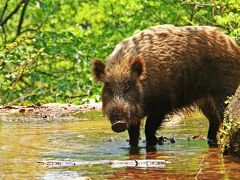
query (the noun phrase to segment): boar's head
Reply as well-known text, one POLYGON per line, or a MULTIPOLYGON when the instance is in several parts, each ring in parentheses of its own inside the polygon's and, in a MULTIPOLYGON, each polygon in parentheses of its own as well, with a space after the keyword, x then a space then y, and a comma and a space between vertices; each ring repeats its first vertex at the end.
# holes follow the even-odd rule
POLYGON ((142 104, 143 94, 143 88, 142 83, 146 74, 146 70, 144 60, 142 56, 135 56, 121 61, 108 60, 106 65, 102 62, 98 60, 93 61, 93 73, 95 80, 104 83, 102 94, 103 108, 103 113, 107 116, 110 121, 112 125, 112 130, 116 132, 121 132, 125 131, 128 127, 140 122, 140 121, 143 116, 142 104))

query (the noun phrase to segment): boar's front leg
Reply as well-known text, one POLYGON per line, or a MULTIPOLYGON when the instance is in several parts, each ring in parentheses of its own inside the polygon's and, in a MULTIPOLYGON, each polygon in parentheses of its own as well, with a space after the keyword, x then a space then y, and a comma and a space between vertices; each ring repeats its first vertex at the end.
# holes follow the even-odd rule
POLYGON ((145 129, 145 133, 147 144, 147 146, 155 146, 157 143, 156 132, 159 128, 162 122, 163 121, 165 116, 163 115, 156 116, 154 115, 149 115, 146 120, 145 129))
POLYGON ((133 124, 129 125, 128 129, 129 137, 130 138, 129 141, 129 145, 132 147, 138 147, 138 143, 140 134, 140 122, 135 123, 137 124, 133 124))

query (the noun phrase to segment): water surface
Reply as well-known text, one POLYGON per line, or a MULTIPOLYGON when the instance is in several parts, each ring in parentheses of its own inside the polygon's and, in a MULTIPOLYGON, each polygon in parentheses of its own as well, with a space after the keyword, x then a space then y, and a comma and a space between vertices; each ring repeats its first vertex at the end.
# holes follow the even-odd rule
POLYGON ((102 118, 101 112, 80 113, 79 117, 71 120, 54 120, 47 122, 41 120, 37 121, 18 122, 8 119, 2 115, 0 121, 0 179, 44 179, 48 180, 55 179, 76 179, 85 176, 95 179, 151 179, 149 178, 161 179, 239 179, 240 175, 240 164, 235 160, 221 156, 219 148, 208 148, 206 139, 192 139, 193 136, 202 135, 206 136, 208 125, 207 121, 201 114, 194 114, 192 118, 185 118, 180 121, 176 119, 170 122, 165 123, 163 128, 158 132, 158 136, 173 137, 176 141, 174 144, 167 141, 162 145, 158 145, 155 151, 146 149, 144 141, 145 138, 142 132, 140 144, 140 149, 138 153, 133 153, 129 150, 127 141, 128 137, 127 133, 122 133, 118 134, 112 132, 108 121, 102 118), (51 168, 42 165, 39 161, 48 161, 52 160, 59 161, 81 161, 85 160, 89 161, 104 160, 128 160, 130 159, 157 159, 171 161, 163 168, 137 168, 129 167, 113 168, 108 165, 80 166, 51 168))

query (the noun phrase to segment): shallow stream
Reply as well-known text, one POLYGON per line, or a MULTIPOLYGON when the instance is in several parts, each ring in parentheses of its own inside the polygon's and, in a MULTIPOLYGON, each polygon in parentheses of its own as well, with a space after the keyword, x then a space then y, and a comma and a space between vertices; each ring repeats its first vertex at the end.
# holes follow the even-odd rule
POLYGON ((10 120, 2 114, 0 117, 0 179, 44 179, 49 180, 60 179, 81 179, 81 177, 88 177, 92 179, 192 179, 240 179, 240 164, 233 159, 220 156, 220 148, 208 148, 207 142, 204 137, 207 133, 208 124, 206 119, 201 114, 194 114, 192 118, 188 117, 181 120, 177 118, 165 123, 163 128, 158 132, 158 136, 162 136, 175 139, 176 143, 171 143, 167 140, 163 145, 158 145, 156 149, 145 149, 144 136, 142 132, 139 152, 133 152, 129 150, 127 141, 128 137, 126 132, 121 134, 113 133, 111 129, 108 121, 102 118, 101 112, 80 113, 79 117, 72 120, 66 120, 38 121, 18 122, 10 120), (75 166, 69 166, 49 167, 40 162, 53 161, 73 162, 107 160, 165 160, 171 162, 165 166, 160 168, 152 167, 114 167, 106 164, 75 166), (199 138, 193 139, 194 136, 199 138))

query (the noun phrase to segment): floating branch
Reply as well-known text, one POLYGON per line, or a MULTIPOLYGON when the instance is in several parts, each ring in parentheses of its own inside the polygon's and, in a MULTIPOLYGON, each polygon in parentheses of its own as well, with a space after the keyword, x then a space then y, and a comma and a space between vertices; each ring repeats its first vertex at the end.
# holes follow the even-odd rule
POLYGON ((103 165, 110 165, 114 168, 127 167, 146 168, 164 168, 166 165, 167 164, 171 162, 164 160, 100 160, 98 161, 41 161, 37 162, 40 163, 50 168, 59 167, 65 167, 80 166, 84 166, 103 165))

